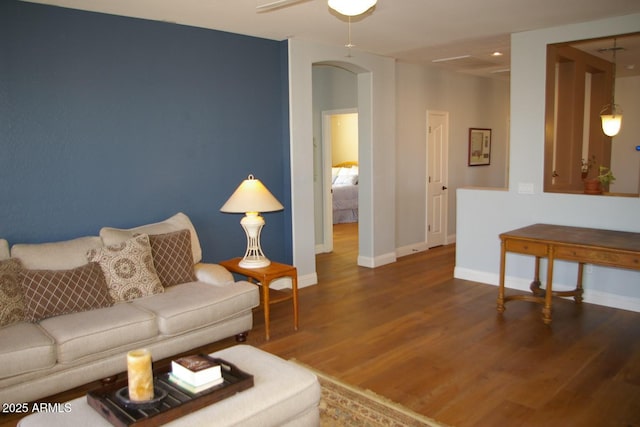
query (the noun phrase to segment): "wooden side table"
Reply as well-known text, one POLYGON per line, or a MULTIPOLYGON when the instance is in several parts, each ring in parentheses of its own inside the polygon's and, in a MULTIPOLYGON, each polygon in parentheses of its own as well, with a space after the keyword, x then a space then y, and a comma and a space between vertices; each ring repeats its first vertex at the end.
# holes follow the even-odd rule
POLYGON ((265 325, 265 339, 270 340, 270 304, 290 299, 293 299, 294 323, 294 329, 298 331, 298 300, 297 271, 296 267, 289 265, 273 262, 267 267, 249 269, 238 266, 242 258, 238 257, 218 263, 230 271, 247 277, 250 282, 260 284, 262 291, 262 295, 265 325), (268 288, 273 280, 284 277, 290 277, 292 281, 292 290, 291 294, 268 288), (273 293, 273 298, 269 295, 273 293))

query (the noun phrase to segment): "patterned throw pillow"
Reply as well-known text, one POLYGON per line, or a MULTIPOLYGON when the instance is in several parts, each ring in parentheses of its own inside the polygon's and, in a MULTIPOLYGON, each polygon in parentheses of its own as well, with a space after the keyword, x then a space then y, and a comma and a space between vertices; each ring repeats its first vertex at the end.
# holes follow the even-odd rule
POLYGON ((90 250, 87 255, 88 259, 99 263, 106 278, 110 294, 116 302, 126 301, 145 296, 164 292, 153 263, 151 248, 148 235, 142 234, 118 244, 90 250))
POLYGON ((113 305, 113 301, 108 292, 106 281, 100 266, 96 263, 89 263, 83 266, 68 270, 25 270, 21 272, 25 306, 26 311, 25 319, 34 322, 53 316, 89 310, 113 305))
POLYGON ((14 258, 0 261, 0 327, 23 321, 25 320, 24 298, 19 276, 22 267, 19 259, 14 258))
POLYGON ((163 287, 168 287, 183 283, 192 282, 197 280, 195 275, 193 257, 191 246, 191 235, 189 230, 185 229, 179 231, 155 235, 149 235, 153 258, 153 262, 163 287))

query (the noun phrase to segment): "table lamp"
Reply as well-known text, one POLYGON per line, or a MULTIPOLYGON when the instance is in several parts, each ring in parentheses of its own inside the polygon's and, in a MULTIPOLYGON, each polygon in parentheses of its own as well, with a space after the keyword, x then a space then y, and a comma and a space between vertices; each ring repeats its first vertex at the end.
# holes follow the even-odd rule
POLYGON ((261 231, 265 223, 264 218, 258 214, 261 212, 269 212, 282 210, 284 207, 261 182, 252 175, 249 175, 247 179, 242 182, 231 196, 221 208, 220 211, 227 213, 246 213, 240 222, 246 234, 247 240, 247 248, 243 258, 238 265, 244 268, 260 268, 270 265, 270 260, 266 258, 261 248, 260 239, 261 231))

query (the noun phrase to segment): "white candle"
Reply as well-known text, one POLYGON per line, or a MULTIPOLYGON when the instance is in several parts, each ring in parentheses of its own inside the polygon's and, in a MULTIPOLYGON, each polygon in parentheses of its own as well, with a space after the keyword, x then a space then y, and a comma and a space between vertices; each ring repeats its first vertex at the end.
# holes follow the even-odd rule
POLYGON ((153 381, 153 377, 150 351, 146 349, 140 349, 138 350, 133 350, 127 353, 128 381, 129 399, 133 401, 147 401, 153 399, 154 395, 153 381))

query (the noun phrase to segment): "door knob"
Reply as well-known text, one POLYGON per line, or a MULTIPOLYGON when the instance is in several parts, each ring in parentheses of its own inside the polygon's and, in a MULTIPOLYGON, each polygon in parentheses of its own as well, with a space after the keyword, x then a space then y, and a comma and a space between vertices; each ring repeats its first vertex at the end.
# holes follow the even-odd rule
POLYGON ((447 187, 446 186, 442 186, 442 190, 447 190, 447 187))

